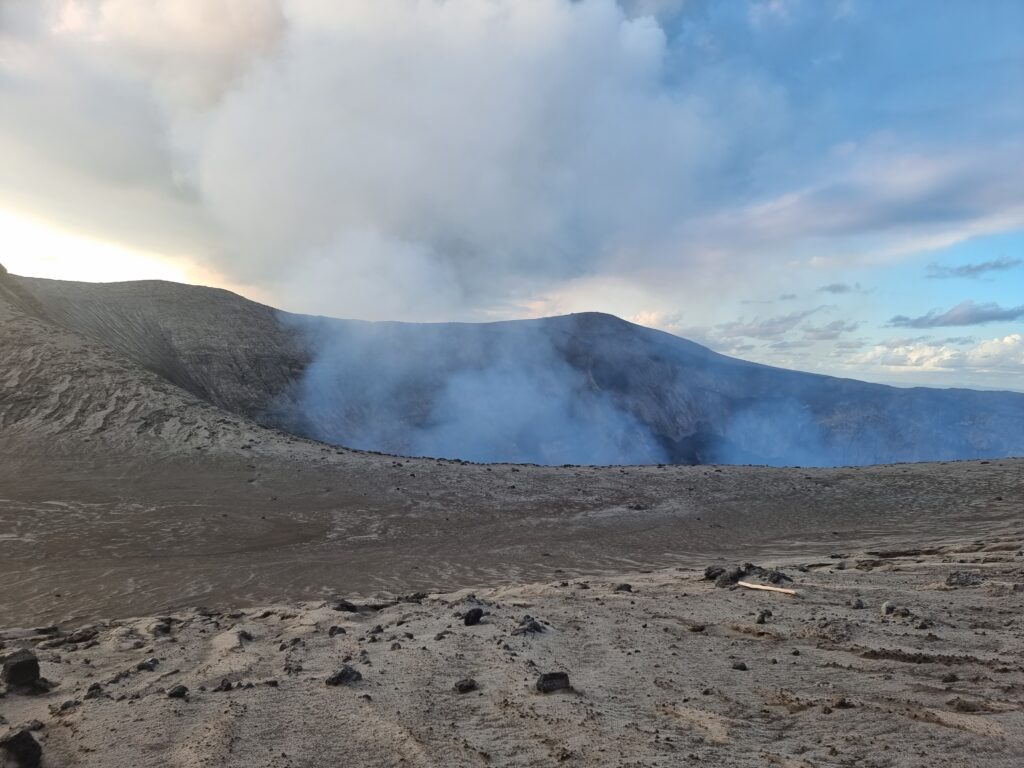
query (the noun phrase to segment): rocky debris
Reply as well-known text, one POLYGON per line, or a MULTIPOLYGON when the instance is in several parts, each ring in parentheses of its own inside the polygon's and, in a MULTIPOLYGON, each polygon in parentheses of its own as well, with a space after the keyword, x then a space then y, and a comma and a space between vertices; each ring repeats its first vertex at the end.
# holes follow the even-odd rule
POLYGON ((359 611, 358 607, 349 601, 344 599, 334 602, 332 606, 333 610, 340 612, 355 613, 359 611))
POLYGON ((544 673, 539 676, 536 682, 536 689, 540 692, 545 694, 562 690, 569 690, 571 687, 568 674, 564 672, 554 672, 550 673, 544 673))
POLYGON ((985 578, 981 572, 977 571, 954 571, 947 575, 945 582, 946 586, 955 587, 967 587, 976 586, 982 583, 985 578))
POLYGON ((632 585, 627 583, 622 583, 615 586, 613 590, 615 592, 624 592, 631 593, 633 590, 632 585))
POLYGON ((362 680, 362 675, 359 671, 345 663, 340 670, 326 679, 325 684, 331 686, 348 685, 362 680))
POLYGON ((483 609, 477 607, 471 609, 464 614, 463 619, 465 626, 471 626, 479 624, 484 614, 483 609))
POLYGON ((862 599, 857 598, 852 602, 851 607, 856 610, 860 610, 865 608, 865 605, 862 599))
POLYGON ((519 625, 512 632, 513 636, 542 633, 546 631, 544 626, 530 615, 526 615, 520 620, 519 625))
POLYGON ((216 687, 212 689, 214 693, 215 692, 225 692, 229 691, 233 689, 233 685, 228 679, 224 678, 220 682, 216 687))
POLYGON ((40 669, 37 656, 33 651, 26 649, 20 649, 4 657, 2 674, 4 682, 16 686, 31 686, 40 681, 40 669))
POLYGON ((170 617, 160 617, 148 627, 148 631, 155 637, 165 636, 171 634, 172 630, 172 626, 174 619, 170 617))
POLYGON ((20 728, 0 738, 0 747, 14 762, 20 768, 37 768, 41 765, 42 749, 28 728, 20 728))
POLYGON ((59 704, 50 705, 49 710, 53 715, 59 715, 70 711, 80 706, 81 701, 76 699, 70 699, 72 700, 67 700, 58 705, 59 704))
POLYGON ((152 657, 140 662, 136 666, 136 670, 143 671, 154 671, 160 663, 156 657, 152 657))
POLYGON ((751 563, 745 563, 741 565, 728 567, 724 566, 710 566, 705 569, 704 580, 715 581, 715 586, 721 588, 728 588, 734 586, 739 581, 752 576, 776 585, 788 582, 792 582, 792 578, 783 572, 775 569, 766 569, 751 563))
POLYGON ((765 624, 767 619, 773 616, 772 611, 767 609, 761 609, 757 614, 755 621, 755 623, 760 625, 765 624))
POLYGON ((884 601, 880 607, 881 615, 906 618, 912 615, 910 610, 905 607, 897 606, 889 601, 884 601))
POLYGON ((98 698, 104 694, 103 686, 99 683, 94 681, 88 688, 84 698, 86 700, 98 698))
POLYGON ((328 637, 334 637, 337 635, 342 635, 347 634, 346 630, 342 627, 336 625, 332 625, 328 631, 328 637))
POLYGON ((742 671, 748 671, 748 667, 745 663, 741 661, 737 661, 732 664, 731 667, 733 670, 742 671))
POLYGON ((457 681, 452 688, 459 694, 465 694, 477 690, 478 688, 477 682, 471 678, 468 678, 457 681))
POLYGON ((166 694, 168 698, 177 699, 188 699, 189 690, 186 686, 179 684, 172 687, 166 694))

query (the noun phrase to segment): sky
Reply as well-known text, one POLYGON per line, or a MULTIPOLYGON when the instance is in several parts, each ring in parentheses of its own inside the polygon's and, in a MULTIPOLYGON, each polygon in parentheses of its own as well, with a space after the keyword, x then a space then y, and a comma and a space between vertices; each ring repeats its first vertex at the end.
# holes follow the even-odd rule
POLYGON ((16 274, 98 281, 155 278, 220 285, 288 310, 352 318, 481 321, 600 310, 695 340, 720 352, 768 364, 902 385, 962 386, 1024 390, 1024 7, 1020 0, 619 0, 0 0, 0 262, 16 274))

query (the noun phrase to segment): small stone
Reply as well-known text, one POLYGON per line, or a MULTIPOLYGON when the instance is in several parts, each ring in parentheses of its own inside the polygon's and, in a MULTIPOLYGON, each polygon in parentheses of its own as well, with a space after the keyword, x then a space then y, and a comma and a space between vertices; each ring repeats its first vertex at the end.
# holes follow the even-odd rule
POLYGON ((3 662, 3 680, 11 685, 26 686, 36 683, 40 678, 40 672, 39 663, 35 653, 30 650, 22 649, 6 656, 3 662))
POLYGON ((880 610, 883 615, 891 615, 895 610, 895 608, 891 602, 886 601, 881 604, 880 610))
POLYGON ((142 671, 154 671, 159 664, 159 659, 152 657, 136 664, 136 669, 142 671))
POLYGON ((854 609, 864 609, 865 605, 862 599, 856 598, 853 602, 851 607, 854 609))
POLYGON ((352 684, 361 680, 362 676, 359 671, 345 663, 340 670, 326 679, 325 684, 329 686, 335 686, 352 684))
POLYGON ((342 627, 334 625, 330 627, 328 631, 329 637, 335 637, 336 635, 340 635, 347 634, 346 630, 342 627))
POLYGON ((180 684, 172 687, 166 694, 168 698, 177 699, 187 699, 190 690, 185 686, 180 684))
POLYGON ((621 583, 614 587, 613 591, 618 592, 633 592, 632 585, 627 583, 621 583))
POLYGON ((358 612, 358 607, 346 600, 338 600, 331 606, 335 611, 353 613, 358 612))
POLYGON ((479 624, 484 614, 483 609, 476 607, 478 608, 473 608, 466 612, 463 618, 465 626, 471 626, 479 624))
POLYGON ((545 632, 544 626, 527 614, 521 619, 518 627, 512 631, 512 635, 516 636, 530 634, 537 634, 545 632))
POLYGON ((739 671, 749 671, 747 666, 744 662, 741 661, 732 663, 732 669, 739 671))
POLYGON ((454 690, 460 694, 465 694, 477 690, 478 686, 475 680, 470 678, 457 681, 453 686, 454 690))
POLYGON ((94 699, 100 697, 103 693, 103 688, 101 684, 96 681, 89 686, 83 699, 94 699))
POLYGON ((233 687, 231 682, 225 678, 212 690, 215 692, 226 692, 232 690, 233 687))
POLYGON ((536 689, 542 693, 549 693, 561 690, 567 690, 571 688, 568 674, 563 672, 543 673, 538 678, 536 684, 536 689))
POLYGON ((764 609, 759 611, 755 620, 755 624, 764 624, 769 617, 773 616, 772 611, 764 609))

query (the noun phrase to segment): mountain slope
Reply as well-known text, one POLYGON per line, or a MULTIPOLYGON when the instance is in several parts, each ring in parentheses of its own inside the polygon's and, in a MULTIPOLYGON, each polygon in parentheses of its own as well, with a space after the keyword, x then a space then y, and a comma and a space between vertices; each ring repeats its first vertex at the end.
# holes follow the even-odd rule
POLYGON ((728 358, 688 341, 596 313, 491 324, 430 324, 370 323, 288 315, 220 290, 156 282, 99 285, 8 277, 21 298, 62 328, 93 340, 203 400, 240 415, 305 436, 352 447, 407 454, 546 463, 698 463, 859 464, 1004 456, 1024 454, 1024 395, 1014 393, 895 388, 773 368, 728 358))

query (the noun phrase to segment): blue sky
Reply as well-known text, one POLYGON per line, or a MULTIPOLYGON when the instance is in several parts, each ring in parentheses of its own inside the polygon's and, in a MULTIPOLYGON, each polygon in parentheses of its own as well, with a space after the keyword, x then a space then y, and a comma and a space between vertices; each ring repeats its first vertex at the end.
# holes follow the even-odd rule
POLYGON ((371 319, 482 320, 599 309, 694 339, 723 352, 767 363, 891 383, 1024 389, 1024 4, 1016 0, 871 2, 867 0, 515 0, 388 0, 327 4, 313 0, 10 0, 0 6, 0 241, 11 271, 86 279, 177 278, 222 284, 289 309, 371 319))

